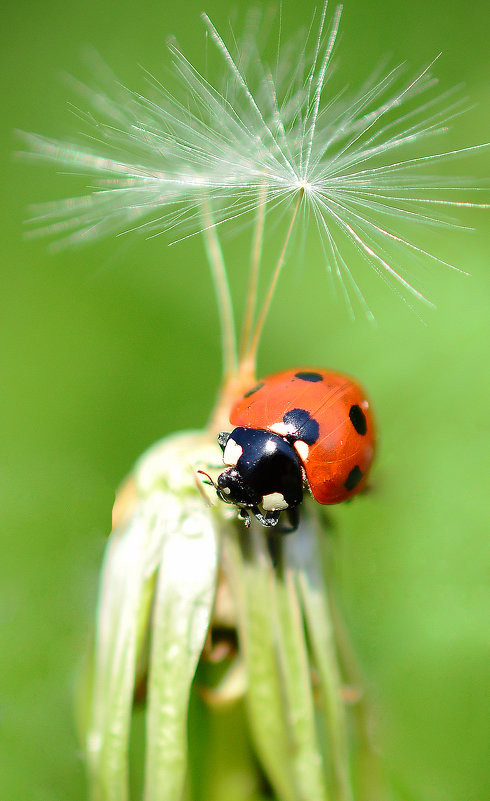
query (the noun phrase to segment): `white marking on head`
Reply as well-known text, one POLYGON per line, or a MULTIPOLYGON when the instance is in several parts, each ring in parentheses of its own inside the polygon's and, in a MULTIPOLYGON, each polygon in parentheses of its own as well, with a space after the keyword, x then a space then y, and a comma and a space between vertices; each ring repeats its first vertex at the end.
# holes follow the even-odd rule
POLYGON ((223 488, 219 490, 224 494, 228 495, 231 494, 231 488, 229 487, 223 487, 223 488))
POLYGON ((278 492, 274 492, 263 496, 262 501, 262 506, 265 511, 276 511, 283 510, 288 508, 288 504, 282 494, 278 492))
POLYGON ((361 404, 361 405, 364 409, 368 409, 369 407, 369 402, 367 400, 363 400, 361 404))
POLYGON ((223 461, 225 465, 232 466, 236 466, 237 463, 243 452, 243 448, 234 440, 230 437, 227 442, 225 448, 223 456, 223 461))
POLYGON ((270 454, 275 452, 277 449, 277 442, 272 439, 269 439, 265 444, 264 448, 265 452, 270 454))
POLYGON ((294 441, 294 446, 300 458, 304 461, 308 458, 309 450, 309 445, 305 442, 301 440, 294 441))
POLYGON ((287 424, 282 421, 269 425, 270 430, 282 436, 286 436, 286 435, 294 433, 296 430, 296 426, 292 423, 287 424))

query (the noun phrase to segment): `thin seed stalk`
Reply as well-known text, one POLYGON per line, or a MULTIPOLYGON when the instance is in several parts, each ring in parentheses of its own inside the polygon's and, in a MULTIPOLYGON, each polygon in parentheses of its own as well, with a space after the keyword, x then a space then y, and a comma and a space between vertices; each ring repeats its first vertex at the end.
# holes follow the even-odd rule
POLYGON ((240 361, 244 358, 246 351, 249 346, 251 336, 257 296, 258 279, 262 249, 267 189, 264 183, 259 190, 257 214, 252 251, 252 255, 250 267, 246 306, 240 342, 240 361))
POLYGON ((219 310, 223 361, 223 373, 224 381, 236 372, 237 364, 237 350, 233 307, 225 263, 216 229, 209 199, 205 195, 202 201, 202 213, 204 224, 203 233, 207 256, 211 271, 219 310))
POLYGON ((287 249, 304 193, 302 188, 299 193, 280 254, 274 270, 266 297, 256 324, 256 326, 246 355, 242 361, 255 364, 256 355, 261 334, 270 305, 285 259, 287 249))

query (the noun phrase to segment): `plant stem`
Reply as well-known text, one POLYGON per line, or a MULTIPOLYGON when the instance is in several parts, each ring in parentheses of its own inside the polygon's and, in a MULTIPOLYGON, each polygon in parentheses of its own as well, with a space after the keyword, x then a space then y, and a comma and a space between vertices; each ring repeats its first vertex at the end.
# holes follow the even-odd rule
POLYGON ((376 745, 373 733, 376 729, 374 711, 369 695, 365 687, 365 681, 350 636, 337 600, 337 594, 331 587, 329 595, 335 638, 344 675, 348 684, 360 696, 352 705, 352 713, 355 723, 355 738, 357 742, 357 769, 359 790, 364 798, 374 801, 380 801, 388 797, 388 783, 382 759, 376 745))
POLYGON ((254 330, 250 345, 244 357, 241 362, 255 363, 258 346, 263 327, 282 267, 284 263, 287 249, 294 225, 304 193, 304 189, 301 189, 294 209, 279 258, 272 276, 268 291, 254 330))
POLYGON ((205 196, 202 202, 202 212, 204 223, 203 233, 208 260, 211 270, 219 310, 223 365, 223 375, 224 381, 236 372, 237 366, 237 350, 233 307, 226 268, 219 240, 217 235, 209 199, 205 196))
POLYGON ((259 193, 257 215, 254 236, 247 294, 247 300, 243 324, 240 341, 240 361, 244 358, 248 346, 251 335, 257 295, 258 278, 262 248, 266 201, 267 191, 265 185, 262 185, 259 193))
POLYGON ((294 779, 281 679, 278 669, 275 641, 276 632, 271 612, 274 594, 270 562, 263 533, 258 530, 258 524, 253 522, 247 540, 251 552, 247 555, 239 536, 230 536, 231 531, 223 538, 222 551, 223 567, 236 605, 240 643, 246 667, 248 683, 246 701, 251 732, 259 759, 273 787, 278 801, 298 801, 294 779))

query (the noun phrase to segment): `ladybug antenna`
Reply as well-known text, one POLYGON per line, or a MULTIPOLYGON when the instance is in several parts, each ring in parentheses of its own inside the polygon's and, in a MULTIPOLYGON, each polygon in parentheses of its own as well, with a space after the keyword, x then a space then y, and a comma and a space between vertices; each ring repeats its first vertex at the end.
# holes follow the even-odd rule
POLYGON ((202 475, 206 477, 208 480, 203 482, 214 487, 214 488, 218 493, 218 488, 215 482, 210 475, 206 472, 202 470, 197 470, 197 473, 202 475))

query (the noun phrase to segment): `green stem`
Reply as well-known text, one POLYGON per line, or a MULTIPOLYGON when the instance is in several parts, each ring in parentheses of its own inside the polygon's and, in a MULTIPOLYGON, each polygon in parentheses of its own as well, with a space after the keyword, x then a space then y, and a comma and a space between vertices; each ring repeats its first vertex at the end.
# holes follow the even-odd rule
POLYGON ((316 728, 310 668, 304 630, 301 606, 295 579, 294 571, 286 567, 282 577, 274 573, 275 607, 277 622, 278 660, 287 710, 288 726, 292 747, 291 761, 296 784, 298 801, 327 801, 328 796, 322 753, 316 728))
POLYGON ((286 543, 286 555, 289 563, 295 567, 296 579, 301 597, 309 640, 318 672, 322 706, 329 751, 332 777, 337 787, 337 796, 340 801, 352 801, 352 791, 349 766, 349 754, 345 711, 342 699, 342 687, 331 615, 326 587, 325 577, 321 568, 322 561, 318 546, 318 521, 313 525, 310 509, 307 517, 306 509, 298 533, 286 543))
POLYGON ((222 563, 236 604, 240 642, 245 661, 248 683, 246 699, 249 723, 259 758, 272 785, 279 801, 298 801, 291 766, 291 753, 284 710, 282 690, 277 664, 274 624, 271 613, 272 601, 271 571, 272 567, 263 542, 263 535, 253 535, 247 542, 253 551, 245 558, 237 535, 233 538, 228 531, 223 541, 222 563))
POLYGON ((243 361, 247 361, 251 363, 255 363, 256 355, 261 334, 270 305, 276 286, 280 274, 284 263, 287 249, 295 222, 303 196, 303 189, 299 193, 280 254, 270 282, 268 291, 254 330, 250 345, 243 361))
POLYGON ((257 215, 254 236, 247 294, 247 300, 242 331, 240 341, 240 361, 244 358, 250 340, 257 296, 258 280, 262 248, 265 213, 265 208, 267 192, 265 185, 262 185, 259 193, 257 215))
POLYGON ((202 212, 204 224, 203 233, 208 260, 213 280, 219 310, 223 365, 223 375, 225 380, 236 372, 237 366, 237 350, 233 306, 226 268, 214 220, 210 203, 207 197, 203 197, 202 206, 202 212))

